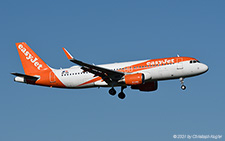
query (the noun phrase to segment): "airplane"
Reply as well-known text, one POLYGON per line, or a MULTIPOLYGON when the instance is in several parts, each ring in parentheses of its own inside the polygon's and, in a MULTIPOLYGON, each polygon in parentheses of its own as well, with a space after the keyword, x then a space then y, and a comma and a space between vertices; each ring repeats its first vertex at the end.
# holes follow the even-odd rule
POLYGON ((158 81, 174 79, 179 79, 181 84, 181 89, 185 91, 184 79, 190 77, 196 76, 204 73, 208 71, 208 66, 200 62, 196 59, 191 57, 179 57, 181 56, 174 57, 155 59, 135 61, 116 63, 109 64, 97 65, 86 63, 76 59, 64 48, 62 48, 65 54, 69 60, 77 65, 69 68, 61 69, 54 69, 47 65, 25 42, 19 42, 21 43, 16 43, 16 45, 22 64, 25 74, 19 73, 10 73, 16 76, 14 79, 15 82, 27 83, 28 84, 44 86, 60 88, 79 89, 83 88, 102 87, 110 87, 109 94, 113 96, 116 95, 116 91, 113 87, 121 87, 121 91, 118 95, 119 99, 124 99, 127 95, 122 91, 130 85, 131 89, 147 92, 154 91, 158 89, 158 81))

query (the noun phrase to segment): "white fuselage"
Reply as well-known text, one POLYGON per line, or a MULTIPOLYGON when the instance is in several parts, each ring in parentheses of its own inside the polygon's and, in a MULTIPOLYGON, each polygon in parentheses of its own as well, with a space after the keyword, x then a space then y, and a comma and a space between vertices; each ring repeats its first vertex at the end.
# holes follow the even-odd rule
MULTIPOLYGON (((143 73, 145 76, 145 82, 151 81, 155 81, 173 79, 177 79, 181 77, 185 78, 188 77, 195 76, 203 73, 207 71, 208 69, 207 65, 198 62, 194 63, 190 63, 190 61, 184 61, 182 62, 163 65, 153 66, 152 67, 148 65, 142 66, 141 70, 136 69, 138 68, 133 67, 127 68, 125 71, 125 67, 144 62, 148 61, 146 60, 142 60, 144 61, 134 61, 130 62, 118 63, 99 65, 98 66, 106 68, 113 70, 125 72, 125 74, 139 73, 143 73), (121 69, 124 68, 124 70, 121 69)), ((97 79, 98 76, 94 76, 94 74, 88 72, 84 72, 79 66, 73 66, 73 67, 66 69, 53 69, 54 74, 58 77, 61 82, 68 88, 77 88, 98 87, 110 87, 106 82, 101 79, 97 79)), ((54 83, 54 78, 49 78, 53 81, 51 82, 54 83)), ((56 76, 51 76, 54 77, 56 76)))

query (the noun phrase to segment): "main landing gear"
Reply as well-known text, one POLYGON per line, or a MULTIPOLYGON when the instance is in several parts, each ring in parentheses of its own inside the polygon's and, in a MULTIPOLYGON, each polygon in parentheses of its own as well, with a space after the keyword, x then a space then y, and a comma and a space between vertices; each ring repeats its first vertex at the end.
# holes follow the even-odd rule
POLYGON ((186 86, 184 84, 184 78, 182 76, 180 79, 181 85, 181 89, 184 90, 186 89, 186 86))
POLYGON ((127 87, 125 86, 121 86, 121 91, 118 95, 118 96, 120 99, 124 99, 126 96, 124 92, 122 91, 127 87))
POLYGON ((113 96, 116 94, 116 91, 113 86, 109 91, 109 94, 113 96))
MULTIPOLYGON (((124 86, 121 86, 121 91, 118 95, 118 96, 120 99, 124 99, 126 96, 124 92, 122 91, 126 88, 128 87, 124 86)), ((113 86, 109 91, 109 94, 113 96, 116 94, 116 91, 113 86)))

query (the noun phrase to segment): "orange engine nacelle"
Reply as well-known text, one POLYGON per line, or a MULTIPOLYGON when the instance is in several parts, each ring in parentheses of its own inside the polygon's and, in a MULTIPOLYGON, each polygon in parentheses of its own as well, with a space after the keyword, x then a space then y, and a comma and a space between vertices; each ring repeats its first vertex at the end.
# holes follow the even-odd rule
POLYGON ((131 74, 125 75, 125 84, 130 85, 138 85, 143 84, 145 79, 144 78, 144 74, 140 73, 136 73, 138 74, 131 74))

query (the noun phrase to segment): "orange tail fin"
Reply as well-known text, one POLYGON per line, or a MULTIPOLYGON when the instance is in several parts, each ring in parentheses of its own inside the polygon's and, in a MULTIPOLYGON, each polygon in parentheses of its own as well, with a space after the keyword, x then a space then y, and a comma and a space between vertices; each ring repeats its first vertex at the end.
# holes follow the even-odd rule
POLYGON ((22 43, 16 43, 16 48, 17 46, 18 51, 22 64, 24 71, 26 75, 36 75, 41 73, 41 71, 46 70, 50 70, 49 66, 30 48, 25 42, 20 42, 22 43))

